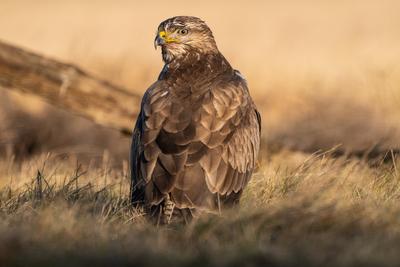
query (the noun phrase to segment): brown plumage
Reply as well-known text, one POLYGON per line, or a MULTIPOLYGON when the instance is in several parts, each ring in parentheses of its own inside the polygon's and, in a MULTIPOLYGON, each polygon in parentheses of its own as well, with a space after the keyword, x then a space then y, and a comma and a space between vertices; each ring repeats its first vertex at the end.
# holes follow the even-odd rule
POLYGON ((162 54, 165 65, 158 79, 146 92, 142 99, 141 110, 134 129, 131 152, 132 187, 131 194, 133 205, 143 205, 150 216, 160 223, 167 223, 174 218, 187 220, 202 211, 218 212, 224 207, 237 203, 242 192, 251 176, 255 166, 260 144, 260 131, 261 127, 260 116, 249 94, 246 82, 238 71, 234 70, 219 51, 211 31, 203 21, 194 17, 181 16, 168 19, 160 24, 154 44, 162 47, 162 54))

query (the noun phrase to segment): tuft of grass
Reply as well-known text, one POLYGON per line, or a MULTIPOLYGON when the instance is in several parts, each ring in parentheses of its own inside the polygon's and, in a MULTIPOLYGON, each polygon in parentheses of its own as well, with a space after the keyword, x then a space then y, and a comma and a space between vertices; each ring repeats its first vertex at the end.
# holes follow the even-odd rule
POLYGON ((156 227, 147 222, 142 211, 131 207, 128 199, 129 181, 124 170, 114 169, 107 166, 80 166, 71 162, 60 162, 57 158, 48 155, 17 164, 6 160, 0 161, 0 169, 9 169, 8 175, 13 177, 11 182, 0 187, 0 266, 129 266, 133 265, 148 266, 170 265, 175 266, 348 266, 396 266, 400 261, 400 257, 397 252, 400 247, 400 209, 398 205, 400 194, 398 187, 400 178, 394 167, 399 161, 393 157, 393 162, 372 165, 364 160, 332 157, 333 150, 323 153, 308 154, 288 152, 282 152, 262 161, 244 193, 240 206, 217 216, 205 216, 186 226, 156 227))

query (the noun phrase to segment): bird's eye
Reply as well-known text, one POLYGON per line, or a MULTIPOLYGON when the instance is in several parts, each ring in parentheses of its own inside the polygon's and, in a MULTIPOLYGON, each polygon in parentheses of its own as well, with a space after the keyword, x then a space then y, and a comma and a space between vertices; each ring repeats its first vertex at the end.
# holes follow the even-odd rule
POLYGON ((189 31, 186 29, 182 29, 178 30, 178 32, 180 35, 184 35, 188 34, 189 31))

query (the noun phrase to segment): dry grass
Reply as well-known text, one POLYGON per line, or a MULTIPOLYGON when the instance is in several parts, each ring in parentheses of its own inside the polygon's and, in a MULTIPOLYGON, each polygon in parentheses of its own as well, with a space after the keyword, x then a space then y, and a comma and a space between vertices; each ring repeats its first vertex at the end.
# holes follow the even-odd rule
POLYGON ((246 190, 240 206, 235 210, 226 212, 220 217, 205 217, 185 227, 180 226, 156 228, 146 222, 141 212, 130 207, 128 201, 128 181, 126 170, 110 169, 106 164, 101 167, 78 167, 71 161, 62 162, 48 155, 40 157, 21 163, 14 163, 11 159, 0 163, 2 179, 9 181, 1 186, 0 201, 0 264, 7 266, 89 266, 127 266, 131 265, 150 266, 166 265, 179 266, 258 266, 263 265, 278 266, 396 266, 399 262, 400 230, 398 201, 400 197, 398 170, 394 169, 395 162, 378 164, 374 168, 364 161, 342 158, 331 158, 331 152, 309 155, 300 153, 282 152, 263 162, 262 166, 254 176, 246 190))

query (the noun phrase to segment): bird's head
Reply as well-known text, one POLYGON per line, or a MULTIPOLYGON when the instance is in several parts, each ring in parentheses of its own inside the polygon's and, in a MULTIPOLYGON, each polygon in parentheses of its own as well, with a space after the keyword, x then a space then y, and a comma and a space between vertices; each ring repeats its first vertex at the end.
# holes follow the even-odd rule
POLYGON ((184 16, 177 16, 166 20, 161 23, 158 28, 155 40, 155 47, 161 46, 162 50, 163 60, 168 63, 176 59, 183 58, 189 54, 195 54, 199 55, 209 53, 218 52, 217 47, 212 32, 205 22, 196 17, 184 16))

